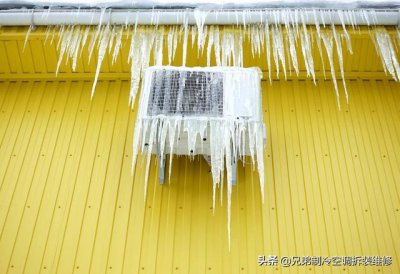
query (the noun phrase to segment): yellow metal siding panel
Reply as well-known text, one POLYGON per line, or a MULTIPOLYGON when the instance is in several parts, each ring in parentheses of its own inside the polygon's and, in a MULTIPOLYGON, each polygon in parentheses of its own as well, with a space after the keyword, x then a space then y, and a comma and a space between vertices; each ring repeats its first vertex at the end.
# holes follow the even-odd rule
MULTIPOLYGON (((135 177, 130 174, 131 142, 135 113, 126 106, 129 82, 123 81, 101 81, 93 103, 89 98, 91 82, 5 82, 1 83, 2 153, 1 215, 0 262, 1 272, 12 271, 30 273, 45 271, 68 273, 75 271, 99 273, 104 271, 154 273, 176 272, 185 273, 215 273, 264 272, 256 263, 258 254, 296 255, 300 254, 323 255, 353 255, 372 254, 393 256, 393 266, 379 268, 383 273, 391 273, 399 267, 399 194, 398 190, 399 156, 399 97, 396 83, 392 81, 347 81, 352 102, 339 113, 333 93, 327 92, 331 81, 319 81, 316 87, 309 81, 263 82, 264 97, 263 102, 264 115, 268 128, 268 141, 266 153, 266 199, 263 205, 260 199, 257 173, 253 173, 251 163, 238 169, 239 184, 234 188, 232 198, 232 246, 229 254, 226 231, 226 205, 218 204, 213 217, 211 205, 212 188, 208 165, 199 157, 192 162, 183 157, 175 157, 171 182, 161 187, 157 181, 157 165, 154 158, 146 197, 144 201, 143 174, 140 159, 135 177)), ((375 273, 376 267, 332 267, 329 272, 375 273)), ((285 272, 296 272, 296 269, 277 268, 285 272)), ((310 268, 318 273, 320 268, 310 268)))

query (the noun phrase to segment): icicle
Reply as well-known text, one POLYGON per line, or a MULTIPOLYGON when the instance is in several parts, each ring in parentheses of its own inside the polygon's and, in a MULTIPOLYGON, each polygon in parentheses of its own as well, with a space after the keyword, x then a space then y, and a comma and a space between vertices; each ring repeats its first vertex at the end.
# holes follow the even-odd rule
POLYGON ((177 32, 176 34, 177 29, 176 26, 173 26, 169 28, 169 31, 167 37, 167 41, 168 59, 168 65, 171 65, 172 61, 173 61, 176 49, 177 43, 177 32))
POLYGON ((55 37, 56 31, 56 27, 53 27, 52 35, 50 45, 52 45, 55 37))
POLYGON ((118 32, 117 31, 116 41, 112 57, 112 63, 113 65, 116 61, 121 47, 123 31, 123 27, 121 26, 120 26, 118 32))
POLYGON ((98 51, 98 57, 96 70, 95 75, 95 77, 91 93, 91 99, 93 99, 94 93, 98 79, 99 74, 103 59, 107 49, 108 43, 109 45, 110 30, 110 26, 107 24, 103 32, 98 51))
POLYGON ((154 119, 151 123, 150 134, 149 138, 147 154, 146 167, 145 173, 144 190, 144 198, 146 198, 149 172, 151 156, 153 148, 153 145, 155 142, 156 133, 158 129, 158 119, 154 119))
POLYGON ((155 42, 154 53, 154 57, 155 65, 162 65, 163 57, 163 50, 164 26, 161 26, 157 32, 155 42))
POLYGON ((81 27, 77 27, 74 32, 74 33, 71 44, 70 45, 68 49, 69 53, 69 57, 72 58, 72 69, 75 73, 77 63, 78 53, 81 48, 80 43, 82 38, 81 33, 81 27))
POLYGON ((30 34, 34 27, 33 25, 30 25, 26 34, 23 48, 23 52, 24 52, 27 42, 29 38, 30 34))
POLYGON ((104 15, 106 11, 106 8, 102 8, 101 11, 100 16, 99 23, 96 29, 94 36, 93 33, 89 44, 89 55, 88 62, 89 64, 94 50, 95 44, 101 32, 102 27, 102 23, 104 15))
POLYGON ((58 75, 58 72, 64 55, 70 43, 74 28, 74 26, 70 27, 64 32, 66 33, 62 33, 62 38, 60 38, 60 42, 58 43, 61 43, 60 46, 61 47, 56 70, 56 75, 58 75))
POLYGON ((321 62, 324 79, 326 79, 325 66, 324 58, 322 50, 321 41, 321 32, 319 23, 315 8, 314 10, 313 8, 313 12, 314 20, 315 24, 317 33, 316 42, 317 40, 317 46, 321 62))
POLYGON ((243 51, 242 47, 243 41, 243 36, 241 32, 239 31, 229 29, 225 29, 223 33, 222 34, 222 66, 229 66, 232 64, 231 59, 233 62, 233 66, 242 66, 242 59, 243 51))
POLYGON ((299 71, 297 59, 296 44, 296 42, 294 32, 292 28, 291 28, 289 24, 288 25, 287 23, 286 28, 289 44, 289 50, 291 58, 292 63, 297 76, 299 75, 299 71))
POLYGON ((109 36, 109 40, 107 48, 108 48, 108 54, 110 55, 112 48, 113 48, 114 40, 116 33, 116 26, 114 25, 111 29, 110 35, 109 36))
POLYGON ((50 25, 46 27, 45 35, 45 39, 43 43, 46 44, 48 39, 50 35, 50 33, 53 28, 53 26, 50 26, 50 25))
POLYGON ((207 17, 208 13, 208 11, 202 11, 197 9, 194 11, 194 15, 196 22, 198 33, 198 52, 203 51, 205 43, 206 36, 204 30, 205 32, 206 27, 204 26, 206 17, 207 17))
POLYGON ((221 66, 221 56, 220 41, 220 37, 219 28, 220 27, 216 26, 214 28, 214 35, 213 39, 214 43, 214 48, 216 63, 217 66, 221 66))
POLYGON ((194 24, 191 28, 191 39, 192 49, 194 45, 195 44, 195 40, 197 31, 197 28, 194 24))
POLYGON ((312 76, 314 84, 316 84, 315 73, 313 58, 312 53, 311 43, 307 28, 303 14, 301 14, 302 28, 303 31, 300 32, 301 46, 305 64, 307 72, 307 77, 312 76))
MULTIPOLYGON (((269 25, 268 21, 266 21, 265 28, 266 46, 267 65, 268 69, 268 73, 270 84, 272 84, 272 80, 271 73, 272 70, 271 65, 271 45, 270 38, 269 25)), ((268 18, 268 17, 269 16, 265 17, 268 18)), ((268 20, 267 18, 266 20, 268 20)))
POLYGON ((348 104, 348 96, 346 84, 344 74, 343 56, 342 52, 341 41, 340 36, 337 35, 336 30, 334 25, 332 23, 332 30, 333 36, 336 46, 339 62, 339 66, 341 74, 344 89, 346 101, 348 104))
POLYGON ((176 27, 175 32, 173 39, 173 45, 172 56, 172 60, 176 59, 175 58, 178 42, 178 30, 176 27))
MULTIPOLYGON (((188 25, 188 16, 186 12, 184 15, 184 21, 183 25, 184 29, 183 46, 182 66, 186 66, 187 51, 188 37, 188 30, 189 32, 188 25)), ((204 25, 204 22, 203 23, 204 25)))
POLYGON ((340 111, 340 98, 336 79, 335 72, 333 57, 333 38, 332 33, 328 32, 323 32, 322 34, 321 32, 321 37, 324 43, 326 50, 326 51, 330 65, 331 75, 332 75, 332 79, 334 86, 337 100, 337 104, 340 111))
POLYGON ((281 28, 280 26, 275 25, 272 27, 272 31, 273 51, 273 55, 275 64, 277 71, 277 77, 279 77, 279 61, 281 62, 284 74, 285 79, 287 78, 286 75, 286 70, 285 57, 284 46, 281 28))
POLYGON ((214 43, 214 26, 211 26, 209 32, 209 36, 207 48, 207 66, 209 67, 211 64, 211 53, 212 47, 214 43))
POLYGON ((400 68, 396 53, 390 36, 388 32, 383 28, 379 28, 374 31, 373 36, 373 40, 377 51, 382 63, 385 73, 389 72, 395 81, 400 81, 400 68))
POLYGON ((141 72, 149 66, 151 49, 152 50, 155 38, 156 35, 152 32, 151 32, 146 29, 142 28, 138 31, 134 30, 133 32, 128 59, 131 63, 131 81, 129 101, 129 106, 133 107, 141 78, 141 72))

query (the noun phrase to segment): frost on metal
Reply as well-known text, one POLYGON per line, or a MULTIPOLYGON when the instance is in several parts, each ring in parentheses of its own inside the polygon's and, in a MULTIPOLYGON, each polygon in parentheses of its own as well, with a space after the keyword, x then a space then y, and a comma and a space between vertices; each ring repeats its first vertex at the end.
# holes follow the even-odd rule
POLYGON ((232 184, 232 174, 238 160, 244 160, 245 156, 250 156, 254 165, 258 169, 262 199, 264 195, 264 164, 263 157, 265 136, 265 129, 262 118, 260 86, 261 72, 254 68, 221 67, 201 68, 173 67, 156 66, 147 69, 144 76, 139 101, 139 106, 134 134, 132 170, 135 166, 138 152, 146 156, 145 179, 144 195, 146 196, 147 183, 151 157, 152 154, 159 154, 161 164, 169 153, 169 176, 171 172, 173 154, 190 156, 201 155, 209 156, 213 181, 213 208, 215 204, 215 193, 217 187, 223 188, 223 176, 225 169, 227 176, 228 220, 228 235, 230 235, 230 216, 232 184))

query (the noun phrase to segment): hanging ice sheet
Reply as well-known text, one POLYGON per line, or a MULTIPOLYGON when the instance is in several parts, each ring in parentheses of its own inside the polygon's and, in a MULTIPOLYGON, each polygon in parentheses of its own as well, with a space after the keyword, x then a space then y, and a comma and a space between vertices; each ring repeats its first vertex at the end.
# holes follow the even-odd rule
POLYGON ((232 163, 249 155, 259 171, 261 193, 264 197, 264 169, 263 154, 266 135, 262 117, 260 84, 261 72, 255 68, 219 67, 197 68, 175 67, 165 67, 159 66, 148 68, 144 76, 139 103, 139 107, 134 136, 133 151, 133 169, 139 152, 147 156, 146 165, 145 196, 151 155, 158 152, 162 160, 166 154, 170 154, 170 172, 172 163, 172 154, 193 156, 199 154, 208 155, 211 159, 210 163, 213 181, 213 206, 215 206, 215 193, 216 187, 222 188, 224 182, 222 178, 226 167, 228 202, 228 232, 230 236, 230 209, 232 185, 232 163))

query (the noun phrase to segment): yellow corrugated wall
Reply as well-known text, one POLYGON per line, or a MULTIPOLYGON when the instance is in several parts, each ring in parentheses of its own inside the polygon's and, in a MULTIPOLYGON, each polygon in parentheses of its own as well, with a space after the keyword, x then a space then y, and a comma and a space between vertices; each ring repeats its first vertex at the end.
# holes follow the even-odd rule
MULTIPOLYGON (((384 76, 368 34, 355 34, 353 38, 354 56, 346 56, 347 80, 350 101, 348 106, 342 100, 342 110, 338 111, 331 79, 323 80, 321 71, 316 86, 308 79, 297 80, 293 76, 287 81, 262 82, 264 119, 268 129, 268 139, 265 154, 265 203, 261 202, 257 174, 249 163, 238 167, 238 185, 233 188, 232 211, 231 250, 228 250, 226 200, 212 213, 212 183, 208 164, 200 157, 192 161, 184 157, 174 159, 171 181, 162 186, 158 184, 156 159, 152 161, 147 199, 143 197, 144 168, 139 158, 135 176, 131 175, 131 145, 136 112, 128 107, 129 68, 126 62, 127 45, 115 66, 106 61, 92 102, 90 96, 95 63, 86 64, 87 56, 78 64, 78 73, 74 74, 65 66, 57 79, 54 75, 56 60, 55 45, 43 45, 43 28, 33 33, 24 52, 25 28, 1 28, 0 36, 0 273, 229 273, 400 273, 400 85, 384 76), (307 267, 258 266, 258 255, 297 256, 392 256, 392 266, 357 266, 307 267)), ((193 49, 188 62, 193 65, 204 63, 204 58, 197 60, 193 49)), ((265 66, 265 59, 249 61, 249 65, 265 66)))

